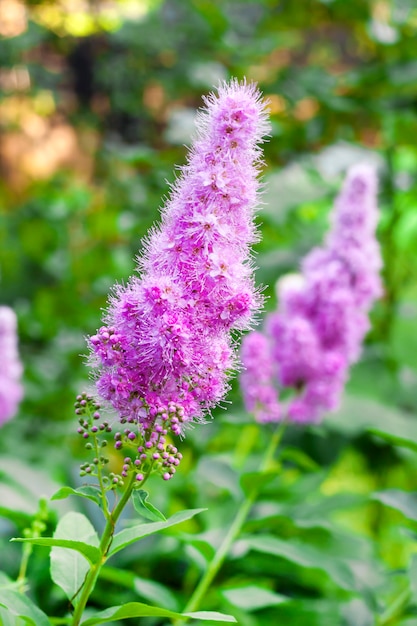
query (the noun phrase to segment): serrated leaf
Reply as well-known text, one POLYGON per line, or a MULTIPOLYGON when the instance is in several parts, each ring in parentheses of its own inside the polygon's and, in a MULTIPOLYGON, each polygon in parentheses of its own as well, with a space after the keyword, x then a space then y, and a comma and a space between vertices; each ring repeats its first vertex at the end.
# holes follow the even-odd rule
POLYGON ((21 618, 23 619, 32 626, 51 626, 49 619, 27 596, 19 592, 7 589, 0 589, 0 605, 6 608, 15 618, 21 618))
POLYGON ((133 505, 136 511, 143 517, 151 521, 166 521, 166 517, 153 505, 147 501, 149 495, 147 491, 140 489, 132 491, 132 499, 133 505))
POLYGON ((393 508, 399 511, 410 520, 417 522, 417 492, 408 492, 397 489, 388 489, 390 490, 379 491, 372 494, 372 498, 391 508, 393 508))
POLYGON ((56 528, 54 535, 54 541, 69 541, 74 544, 82 544, 82 550, 72 545, 54 546, 51 551, 51 576, 54 583, 61 587, 73 604, 77 605, 78 600, 76 595, 85 579, 91 564, 97 563, 101 559, 101 554, 98 548, 99 540, 94 528, 85 516, 77 512, 70 512, 61 519, 56 528), (77 537, 78 541, 73 541, 72 537, 77 537))
POLYGON ((291 598, 276 593, 268 589, 254 585, 245 585, 247 586, 227 589, 222 590, 221 592, 228 602, 243 610, 250 612, 258 610, 263 608, 280 604, 291 601, 291 598))
POLYGON ((199 513, 207 510, 202 508, 200 509, 192 509, 178 512, 164 522, 157 522, 139 525, 128 528, 121 531, 115 535, 113 541, 109 555, 111 556, 131 544, 139 540, 144 537, 161 531, 190 519, 199 513))
POLYGON ((118 619, 124 619, 138 617, 164 617, 174 619, 180 619, 186 617, 194 619, 208 621, 231 622, 236 622, 235 617, 215 612, 203 611, 192 613, 186 613, 182 614, 165 609, 135 602, 131 602, 121 606, 115 606, 98 613, 93 617, 89 618, 81 623, 81 626, 93 626, 96 624, 100 624, 118 619))
POLYGON ((91 485, 85 485, 74 489, 66 486, 61 488, 56 492, 55 492, 51 498, 51 500, 57 500, 64 499, 72 495, 82 497, 91 500, 101 506, 101 501, 100 492, 99 488, 91 485))

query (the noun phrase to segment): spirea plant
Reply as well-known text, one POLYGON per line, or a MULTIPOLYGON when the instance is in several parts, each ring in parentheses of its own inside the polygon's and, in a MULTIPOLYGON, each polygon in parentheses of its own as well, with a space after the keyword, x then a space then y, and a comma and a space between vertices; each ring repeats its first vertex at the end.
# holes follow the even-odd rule
MULTIPOLYGON (((347 595, 359 601, 353 564, 325 558, 308 545, 292 543, 292 528, 285 541, 260 533, 259 519, 254 518, 255 533, 247 537, 241 532, 265 487, 284 469, 280 445, 288 423, 317 424, 340 400, 351 366, 358 361, 369 325, 369 314, 375 300, 382 295, 380 251, 375 234, 378 218, 376 173, 367 165, 354 166, 348 173, 331 216, 331 227, 323 245, 314 249, 302 260, 300 272, 278 280, 278 309, 267 316, 262 331, 252 327, 264 301, 255 281, 251 247, 259 239, 254 219, 259 202, 259 173, 262 162, 261 144, 268 129, 266 106, 254 85, 231 80, 205 99, 205 108, 198 113, 196 138, 161 214, 160 223, 147 235, 134 277, 112 289, 100 328, 87 338, 91 387, 75 397, 76 428, 86 454, 80 468, 81 486, 60 488, 51 499, 57 502, 75 496, 100 509, 100 523, 79 512, 66 512, 55 525, 47 502, 43 498, 21 538, 13 540, 24 544, 17 580, 0 577, 0 623, 5 626, 65 624, 69 626, 86 626, 152 617, 154 623, 236 622, 236 618, 223 612, 201 610, 224 563, 239 538, 234 558, 251 550, 290 559, 329 576, 343 602, 347 595), (181 610, 168 609, 166 588, 154 581, 152 604, 130 601, 97 611, 90 600, 100 578, 111 575, 113 584, 124 585, 129 578, 107 564, 111 559, 140 540, 185 522, 206 510, 202 508, 180 510, 168 518, 149 500, 148 481, 153 476, 164 487, 181 469, 181 443, 191 426, 207 421, 213 408, 226 399, 232 373, 240 368, 240 391, 252 426, 265 431, 268 443, 259 464, 244 468, 249 453, 239 453, 240 482, 235 491, 233 515, 212 545, 205 536, 196 538, 205 560, 196 577, 187 577, 181 610), (50 548, 50 576, 67 598, 66 610, 60 615, 47 616, 30 597, 30 557, 37 545, 50 548), (239 355, 238 336, 245 332, 239 355), (131 511, 142 518, 126 520, 131 511), (115 468, 114 455, 124 461, 115 468)), ((13 416, 22 394, 14 312, 0 306, 0 423, 13 416)), ((233 607, 263 608, 298 601, 271 588, 245 584, 245 576, 239 572, 237 589, 227 588, 222 593, 233 607)), ((378 621, 378 626, 388 625, 398 603, 395 599, 378 621)), ((296 521, 298 513, 295 492, 290 514, 296 521)), ((243 434, 243 447, 248 450, 255 440, 243 434)), ((295 452, 296 461, 311 466, 312 461, 295 452)), ((308 512, 302 519, 302 527, 310 529, 308 512)), ((278 487, 285 494, 287 476, 278 487)), ((244 615, 242 625, 256 624, 244 615)), ((364 586, 363 597, 372 595, 364 586)))
MULTIPOLYGON (((100 506, 105 522, 101 538, 83 515, 69 513, 60 521, 52 538, 39 537, 39 533, 21 540, 27 543, 51 546, 51 574, 69 597, 70 615, 64 617, 64 623, 87 626, 130 617, 151 616, 181 619, 236 621, 230 616, 209 612, 176 614, 163 608, 135 603, 113 607, 99 614, 88 615, 87 604, 103 566, 110 557, 141 538, 190 518, 201 510, 182 511, 168 519, 147 501, 147 494, 142 488, 153 473, 159 474, 165 482, 174 476, 182 457, 173 439, 184 436, 188 425, 203 420, 227 394, 229 377, 237 362, 233 331, 248 329, 263 301, 256 287, 250 250, 257 237, 254 219, 258 201, 258 176, 261 159, 260 143, 268 128, 265 106, 255 85, 233 81, 220 85, 217 94, 210 95, 197 120, 197 135, 185 166, 173 187, 170 199, 162 211, 161 223, 152 230, 145 243, 145 252, 138 258, 138 275, 131 277, 126 285, 117 285, 112 291, 102 327, 88 339, 95 390, 76 396, 75 411, 79 421, 78 432, 92 458, 81 465, 81 478, 91 477, 92 481, 76 490, 64 488, 55 495, 56 500, 74 494, 90 499, 100 506), (144 516, 156 521, 117 531, 117 522, 130 499, 144 516), (107 471, 109 436, 113 438, 114 447, 126 456, 120 475, 107 471), (112 413, 111 421, 102 417, 102 404, 106 413, 112 413)), ((41 626, 50 622, 33 607, 22 614, 41 626)))

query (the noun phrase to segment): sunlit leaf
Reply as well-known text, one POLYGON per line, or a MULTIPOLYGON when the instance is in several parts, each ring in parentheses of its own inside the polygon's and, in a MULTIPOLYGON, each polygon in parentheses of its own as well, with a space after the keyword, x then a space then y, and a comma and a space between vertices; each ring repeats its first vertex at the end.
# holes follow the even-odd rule
POLYGON ((386 506, 397 510, 410 520, 417 522, 417 492, 409 492, 398 489, 387 489, 389 490, 379 491, 372 494, 372 498, 379 501, 386 506))
POLYGON ((153 505, 147 501, 149 495, 147 491, 140 489, 132 491, 132 500, 135 510, 143 517, 151 521, 166 521, 165 516, 153 505))
POLYGON ((184 617, 188 617, 194 619, 206 621, 229 622, 236 622, 234 617, 215 612, 203 611, 181 614, 169 610, 140 603, 131 602, 121 606, 115 606, 98 613, 93 617, 89 618, 81 623, 81 626, 95 626, 93 625, 113 621, 117 619, 124 619, 138 617, 162 617, 174 619, 179 619, 184 617))
POLYGON ((166 586, 158 582, 140 577, 127 570, 122 570, 117 568, 113 568, 106 565, 100 572, 100 578, 114 583, 119 586, 121 585, 134 591, 146 600, 152 603, 161 605, 170 610, 177 611, 179 607, 179 603, 174 593, 169 590, 166 586))
POLYGON ((325 556, 319 546, 315 546, 298 540, 285 541, 272 536, 265 535, 261 536, 255 536, 247 538, 244 542, 249 549, 280 557, 305 568, 321 570, 327 574, 340 588, 351 590, 356 588, 356 583, 352 572, 347 563, 341 559, 331 558, 327 553, 325 556))
POLYGON ((238 587, 222 590, 222 595, 232 604, 246 611, 255 611, 269 606, 273 606, 291 601, 291 598, 276 593, 268 589, 254 585, 248 585, 246 586, 238 587))
POLYGON ((54 583, 61 587, 75 606, 78 602, 76 595, 79 590, 92 563, 97 563, 101 555, 98 548, 99 540, 93 527, 85 516, 76 512, 70 512, 63 517, 58 524, 54 534, 54 540, 69 540, 65 538, 77 537, 76 543, 83 541, 83 549, 74 549, 71 545, 59 547, 54 546, 51 551, 51 576, 54 583))
POLYGON ((100 491, 98 487, 96 487, 89 485, 85 485, 75 489, 66 486, 59 489, 51 498, 51 500, 57 500, 64 499, 72 495, 82 497, 90 500, 100 505, 101 503, 100 491))
POLYGON ((11 541, 14 542, 31 543, 35 545, 68 549, 78 552, 86 558, 92 564, 96 563, 100 558, 100 551, 93 546, 80 541, 45 537, 32 537, 27 538, 12 538, 11 541))
POLYGON ((180 511, 164 522, 158 522, 138 525, 123 530, 116 534, 114 537, 109 556, 113 555, 127 546, 147 536, 161 531, 190 519, 206 509, 191 509, 189 510, 180 511))
MULTIPOLYGON (((46 615, 25 595, 16 591, 5 589, 0 589, 0 606, 6 607, 8 611, 14 617, 15 621, 17 617, 23 618, 29 626, 50 626, 50 622, 46 615)), ((13 626, 16 622, 16 621, 13 622, 13 626)))

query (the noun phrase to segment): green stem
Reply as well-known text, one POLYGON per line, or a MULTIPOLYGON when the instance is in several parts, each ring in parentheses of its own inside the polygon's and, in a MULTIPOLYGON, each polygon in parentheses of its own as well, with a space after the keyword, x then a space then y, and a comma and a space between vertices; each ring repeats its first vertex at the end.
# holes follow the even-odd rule
POLYGON ((26 580, 26 575, 28 564, 33 548, 33 544, 27 543, 23 545, 23 550, 22 557, 19 572, 16 582, 18 586, 19 591, 24 594, 25 590, 26 580))
MULTIPOLYGON (((261 486, 256 485, 252 489, 245 500, 241 504, 234 519, 232 524, 204 574, 189 600, 183 612, 192 612, 198 609, 200 603, 220 569, 233 543, 239 534, 253 505, 256 501, 261 486)), ((285 420, 277 428, 272 437, 264 457, 260 466, 260 472, 264 472, 268 469, 283 435, 285 427, 285 420)), ((176 623, 179 626, 185 622, 187 618, 176 623)))
POLYGON ((99 547, 101 554, 100 561, 92 565, 86 577, 80 592, 77 605, 74 610, 72 624, 72 626, 79 626, 83 613, 89 598, 93 590, 101 570, 107 559, 107 555, 112 542, 116 524, 123 510, 129 499, 135 483, 136 478, 136 474, 132 472, 130 479, 124 492, 121 498, 113 510, 109 515, 102 535, 99 547))
MULTIPOLYGON (((105 517, 109 522, 111 515, 108 508, 108 502, 106 494, 106 487, 103 478, 102 464, 99 462, 97 466, 97 478, 99 483, 103 512, 105 517)), ((100 458, 101 454, 101 450, 97 436, 94 433, 93 437, 95 453, 96 457, 100 458)))

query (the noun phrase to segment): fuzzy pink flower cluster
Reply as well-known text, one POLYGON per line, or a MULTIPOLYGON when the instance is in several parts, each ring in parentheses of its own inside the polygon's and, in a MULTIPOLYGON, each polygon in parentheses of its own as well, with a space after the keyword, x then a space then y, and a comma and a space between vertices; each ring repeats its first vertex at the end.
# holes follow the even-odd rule
POLYGON ((247 329, 262 300, 254 284, 253 269, 250 259, 250 246, 257 239, 254 217, 259 192, 258 174, 261 154, 259 144, 268 127, 265 109, 255 86, 233 81, 219 87, 217 95, 212 94, 205 99, 206 106, 197 119, 197 136, 187 162, 173 188, 171 197, 162 211, 161 223, 149 235, 138 263, 139 275, 131 278, 127 285, 115 287, 105 318, 105 325, 89 339, 92 366, 96 369, 98 394, 117 411, 122 421, 137 423, 147 430, 161 417, 174 433, 180 434, 185 423, 203 418, 224 396, 228 389, 228 377, 235 364, 235 351, 230 331, 247 329))
POLYGON ((12 418, 17 411, 18 406, 23 396, 23 389, 21 384, 22 366, 19 358, 18 351, 17 325, 16 316, 13 310, 6 306, 0 306, 0 425, 12 418))
POLYGON ((301 274, 283 280, 278 284, 279 309, 267 317, 261 359, 247 358, 248 348, 253 350, 254 341, 259 348, 261 341, 259 337, 245 336, 241 355, 247 371, 240 377, 246 408, 252 411, 255 404, 255 413, 262 422, 279 419, 282 412, 277 411, 279 389, 290 388, 294 392, 286 410, 288 419, 297 422, 314 422, 326 411, 336 409, 348 375, 349 367, 359 359, 363 340, 369 328, 369 312, 374 302, 382 293, 380 277, 382 262, 375 232, 378 218, 376 174, 372 168, 364 164, 351 168, 334 208, 331 227, 324 246, 312 250, 302 262, 301 274))

